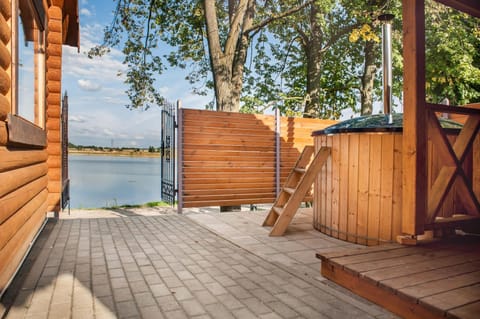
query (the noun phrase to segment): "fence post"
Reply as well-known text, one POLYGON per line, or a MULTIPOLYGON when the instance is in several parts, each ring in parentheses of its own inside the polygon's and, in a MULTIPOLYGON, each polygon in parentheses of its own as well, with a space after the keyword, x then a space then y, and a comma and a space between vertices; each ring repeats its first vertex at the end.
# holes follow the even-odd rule
POLYGON ((177 213, 182 215, 183 201, 183 191, 182 193, 183 187, 183 120, 182 105, 181 100, 177 100, 177 105, 176 114, 177 119, 176 124, 177 122, 176 128, 177 127, 176 131, 177 135, 176 142, 175 153, 177 177, 177 213))
POLYGON ((281 148, 280 140, 281 130, 281 117, 280 110, 277 105, 275 112, 275 186, 276 196, 277 198, 280 193, 280 176, 281 148))

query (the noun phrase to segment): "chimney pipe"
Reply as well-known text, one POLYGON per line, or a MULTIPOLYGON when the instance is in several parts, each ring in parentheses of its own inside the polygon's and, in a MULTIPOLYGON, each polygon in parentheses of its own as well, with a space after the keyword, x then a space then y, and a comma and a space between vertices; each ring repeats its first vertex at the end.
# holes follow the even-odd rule
POLYGON ((382 23, 382 42, 383 74, 383 95, 384 113, 387 119, 388 124, 393 124, 393 118, 391 110, 392 104, 392 21, 394 18, 393 14, 386 13, 379 16, 378 18, 382 23))

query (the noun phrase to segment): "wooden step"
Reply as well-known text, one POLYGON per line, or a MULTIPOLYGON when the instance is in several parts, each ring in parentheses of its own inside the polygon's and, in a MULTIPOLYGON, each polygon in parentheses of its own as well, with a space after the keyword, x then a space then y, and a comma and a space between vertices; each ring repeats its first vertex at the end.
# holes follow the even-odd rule
POLYGON ((295 165, 292 169, 279 195, 277 193, 277 197, 272 207, 269 212, 264 221, 263 226, 273 226, 277 221, 283 212, 284 208, 290 197, 294 196, 298 184, 303 177, 306 171, 305 167, 307 167, 311 161, 312 156, 314 152, 314 148, 311 144, 304 147, 304 148, 297 161, 295 165))
POLYGON ((294 171, 301 174, 305 174, 306 170, 306 168, 302 168, 296 167, 295 166, 294 171))
MULTIPOLYGON (((293 192, 287 201, 283 203, 281 212, 276 219, 269 236, 279 236, 283 235, 298 209, 302 201, 310 190, 316 175, 318 174, 330 155, 331 149, 328 147, 322 147, 314 157, 306 172, 299 181, 293 192)), ((284 190, 289 189, 286 186, 284 190)), ((287 186, 289 181, 287 179, 287 186)))
POLYGON ((278 215, 281 215, 283 211, 283 208, 282 207, 278 207, 274 206, 273 208, 272 206, 272 210, 278 215))

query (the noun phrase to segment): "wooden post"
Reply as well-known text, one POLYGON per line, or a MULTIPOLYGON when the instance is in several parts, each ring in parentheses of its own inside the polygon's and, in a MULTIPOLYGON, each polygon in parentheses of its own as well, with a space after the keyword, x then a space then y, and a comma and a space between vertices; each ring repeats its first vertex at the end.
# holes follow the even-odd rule
POLYGON ((275 193, 277 197, 279 196, 280 192, 281 185, 280 184, 280 179, 281 157, 281 143, 280 139, 281 133, 281 118, 280 109, 276 106, 275 113, 275 193))
POLYGON ((175 158, 177 165, 177 213, 182 215, 183 203, 183 126, 182 105, 181 100, 178 100, 177 103, 176 115, 177 127, 177 131, 176 148, 175 146, 176 154, 175 158))
POLYGON ((403 35, 404 79, 404 101, 403 146, 403 197, 402 232, 412 236, 423 234, 428 197, 427 184, 427 142, 425 88, 425 43, 424 39, 425 25, 424 0, 403 0, 403 35))

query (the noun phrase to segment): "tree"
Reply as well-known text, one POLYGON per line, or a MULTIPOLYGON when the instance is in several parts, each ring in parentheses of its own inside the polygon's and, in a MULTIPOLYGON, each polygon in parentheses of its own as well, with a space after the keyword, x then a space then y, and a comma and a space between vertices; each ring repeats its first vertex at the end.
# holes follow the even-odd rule
POLYGON ((243 84, 244 66, 250 42, 250 37, 271 22, 289 15, 303 8, 308 2, 301 2, 285 12, 272 12, 267 2, 259 9, 255 0, 233 0, 225 1, 205 0, 201 1, 187 0, 118 0, 114 21, 106 31, 103 45, 92 48, 89 52, 90 57, 101 55, 107 52, 110 47, 123 45, 124 62, 128 67, 126 82, 129 86, 127 93, 133 108, 146 107, 161 103, 162 97, 154 87, 155 77, 163 72, 168 67, 192 68, 187 78, 191 84, 201 84, 193 90, 202 95, 209 89, 214 89, 217 110, 226 111, 238 111, 243 84), (170 50, 159 57, 159 43, 170 45, 170 50))
POLYGON ((426 77, 427 83, 426 88, 427 100, 434 103, 439 103, 446 98, 453 104, 460 105, 480 101, 480 19, 471 17, 463 13, 430 0, 426 4, 426 77))
POLYGON ((248 73, 246 84, 249 95, 244 97, 244 109, 251 110, 255 109, 255 104, 268 104, 275 100, 284 113, 299 113, 309 117, 339 118, 343 110, 349 108, 357 112, 357 105, 361 100, 363 113, 371 113, 375 76, 379 65, 378 26, 377 17, 384 8, 388 1, 341 1, 326 0, 314 2, 286 20, 287 28, 284 23, 273 23, 268 27, 275 41, 270 41, 267 36, 258 38, 257 48, 269 42, 271 54, 258 55, 254 61, 254 71, 248 73), (357 35, 355 41, 349 41, 349 36, 353 33, 357 35))

